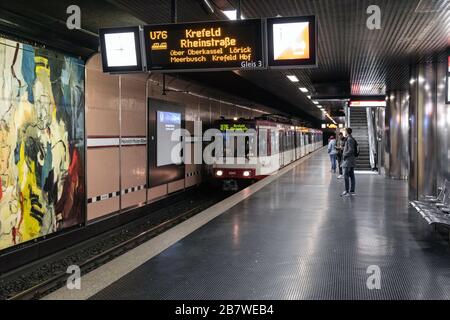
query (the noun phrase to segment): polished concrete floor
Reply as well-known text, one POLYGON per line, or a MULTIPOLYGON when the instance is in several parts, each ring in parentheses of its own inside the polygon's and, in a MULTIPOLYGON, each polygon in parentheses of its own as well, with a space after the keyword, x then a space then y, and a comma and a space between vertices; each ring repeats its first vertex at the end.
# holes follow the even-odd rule
POLYGON ((450 299, 450 252, 447 240, 429 228, 408 206, 407 183, 399 181, 389 180, 379 176, 357 175, 357 197, 341 199, 339 195, 343 189, 343 182, 329 173, 329 162, 325 151, 321 151, 311 158, 261 190, 92 297, 94 299, 450 299), (377 283, 368 270, 380 270, 380 289, 368 289, 367 282, 369 276, 372 284, 377 283))

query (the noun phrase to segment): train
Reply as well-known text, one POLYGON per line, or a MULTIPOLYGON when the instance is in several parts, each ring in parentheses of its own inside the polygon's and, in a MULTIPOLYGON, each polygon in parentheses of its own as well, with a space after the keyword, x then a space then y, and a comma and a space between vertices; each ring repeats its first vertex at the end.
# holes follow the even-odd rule
POLYGON ((222 181, 224 190, 237 188, 237 182, 245 180, 256 181, 275 173, 284 167, 317 150, 323 146, 323 134, 321 130, 300 126, 293 120, 281 117, 267 116, 263 116, 250 119, 223 119, 215 122, 215 126, 222 134, 224 151, 216 157, 213 167, 214 178, 222 181), (244 145, 239 151, 238 142, 239 137, 244 145))

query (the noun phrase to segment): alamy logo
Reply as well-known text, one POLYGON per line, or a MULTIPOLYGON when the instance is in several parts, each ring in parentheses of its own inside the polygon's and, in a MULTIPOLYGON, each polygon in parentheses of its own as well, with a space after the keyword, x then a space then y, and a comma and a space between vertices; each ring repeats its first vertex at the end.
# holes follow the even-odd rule
POLYGON ((67 19, 66 21, 66 25, 69 30, 77 30, 81 29, 81 10, 79 6, 77 5, 69 5, 71 6, 67 7, 66 13, 70 15, 67 19))
POLYGON ((367 20, 366 24, 368 29, 371 30, 380 30, 381 28, 381 10, 379 6, 377 5, 370 5, 367 9, 367 14, 370 15, 367 20))
POLYGON ((75 265, 70 265, 67 269, 66 273, 70 275, 67 279, 66 286, 69 290, 80 290, 81 288, 81 272, 80 267, 75 265))
POLYGON ((379 266, 375 265, 372 265, 367 268, 366 274, 370 274, 366 282, 366 285, 369 290, 380 290, 381 288, 381 270, 379 266))

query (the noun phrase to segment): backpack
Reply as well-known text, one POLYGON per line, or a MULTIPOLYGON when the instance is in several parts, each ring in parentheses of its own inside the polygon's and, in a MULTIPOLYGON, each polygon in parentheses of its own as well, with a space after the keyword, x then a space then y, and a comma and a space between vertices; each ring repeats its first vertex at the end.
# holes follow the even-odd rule
POLYGON ((355 158, 358 158, 359 156, 359 152, 360 154, 357 141, 354 139, 354 154, 355 158))

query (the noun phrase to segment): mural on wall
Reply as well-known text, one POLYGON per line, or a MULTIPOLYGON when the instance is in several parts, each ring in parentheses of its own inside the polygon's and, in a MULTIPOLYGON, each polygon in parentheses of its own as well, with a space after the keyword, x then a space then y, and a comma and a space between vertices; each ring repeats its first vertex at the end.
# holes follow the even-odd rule
POLYGON ((84 61, 75 58, 6 39, 0 38, 0 250, 82 223, 85 219, 84 160, 84 61))

